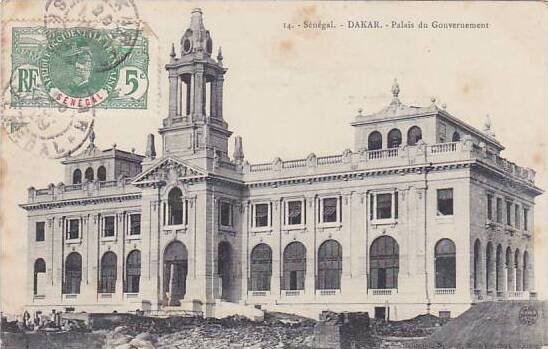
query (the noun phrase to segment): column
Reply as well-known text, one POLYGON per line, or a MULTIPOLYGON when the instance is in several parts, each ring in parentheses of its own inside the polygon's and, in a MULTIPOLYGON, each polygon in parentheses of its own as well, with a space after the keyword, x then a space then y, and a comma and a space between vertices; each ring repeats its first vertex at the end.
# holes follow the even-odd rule
POLYGON ((193 89, 194 89, 194 104, 193 113, 199 121, 203 118, 204 100, 204 73, 202 67, 197 67, 196 74, 195 72, 194 79, 195 81, 193 89))
POLYGON ((509 289, 509 281, 508 283, 509 275, 508 266, 505 265, 503 269, 503 280, 501 280, 502 286, 501 291, 502 289, 503 295, 505 295, 506 296, 509 289))
POLYGON ((169 96, 169 116, 173 116, 177 115, 178 97, 178 80, 179 80, 178 76, 170 74, 169 79, 169 89, 170 87, 169 96))
POLYGON ((222 119, 223 115, 222 109, 223 95, 223 89, 224 77, 220 76, 217 81, 216 88, 217 93, 216 94, 216 114, 215 116, 222 119))

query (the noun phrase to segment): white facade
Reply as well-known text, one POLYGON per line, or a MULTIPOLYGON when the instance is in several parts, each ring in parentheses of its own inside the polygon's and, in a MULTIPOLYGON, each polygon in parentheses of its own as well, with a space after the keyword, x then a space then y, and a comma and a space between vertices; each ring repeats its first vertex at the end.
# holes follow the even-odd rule
POLYGON ((167 67, 170 82, 169 113, 159 131, 163 138, 163 155, 157 159, 152 138, 144 156, 113 149, 101 151, 92 143, 82 154, 65 159, 65 182, 37 190, 30 187, 28 202, 21 206, 28 211, 28 290, 28 307, 37 310, 73 308, 78 311, 195 310, 213 317, 221 306, 234 303, 313 316, 326 309, 363 311, 392 319, 403 319, 426 313, 456 316, 475 302, 498 298, 527 298, 533 289, 533 218, 534 198, 543 192, 534 185, 534 170, 519 167, 499 156, 504 147, 491 135, 488 124, 483 132, 465 124, 435 104, 425 107, 411 107, 400 103, 398 83, 392 86, 393 99, 386 108, 372 115, 357 115, 354 123, 356 149, 330 156, 309 155, 306 159, 249 164, 244 159, 241 138, 237 138, 233 159, 228 156, 227 144, 231 133, 221 111, 224 73, 221 53, 213 60, 211 36, 204 27, 200 10, 193 11, 189 30, 182 36, 179 56, 173 51, 167 67), (100 166, 104 166, 105 177, 97 175, 100 166))

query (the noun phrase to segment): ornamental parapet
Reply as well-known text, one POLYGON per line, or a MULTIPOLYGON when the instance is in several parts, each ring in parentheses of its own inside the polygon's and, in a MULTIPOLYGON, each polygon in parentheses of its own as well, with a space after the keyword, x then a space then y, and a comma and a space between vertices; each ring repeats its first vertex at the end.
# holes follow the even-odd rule
POLYGON ((276 158, 270 162, 251 164, 245 161, 241 167, 244 181, 256 181, 304 176, 341 173, 342 172, 396 169, 427 164, 437 165, 464 162, 480 162, 517 180, 523 181, 530 185, 534 185, 535 171, 531 169, 518 166, 496 154, 490 154, 483 146, 474 144, 470 138, 466 138, 457 142, 442 143, 430 145, 420 142, 414 146, 405 145, 395 148, 382 149, 356 152, 346 149, 342 154, 325 156, 317 156, 313 153, 304 158, 286 161, 276 158))
POLYGON ((49 187, 42 189, 36 189, 33 187, 28 188, 28 203, 34 203, 74 199, 97 196, 106 196, 123 194, 136 193, 140 191, 131 184, 132 178, 121 177, 117 180, 109 181, 87 181, 83 183, 67 185, 61 182, 56 185, 52 183, 47 186, 49 187))

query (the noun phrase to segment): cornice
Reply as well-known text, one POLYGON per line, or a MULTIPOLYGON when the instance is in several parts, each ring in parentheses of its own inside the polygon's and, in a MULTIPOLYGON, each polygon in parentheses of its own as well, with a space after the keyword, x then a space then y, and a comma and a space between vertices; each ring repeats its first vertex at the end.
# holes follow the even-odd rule
POLYGON ((59 208, 69 206, 80 206, 100 204, 105 203, 120 202, 140 199, 142 195, 139 191, 135 193, 124 194, 108 196, 86 197, 71 199, 41 202, 21 204, 19 206, 24 209, 28 211, 36 210, 41 209, 48 209, 59 208))

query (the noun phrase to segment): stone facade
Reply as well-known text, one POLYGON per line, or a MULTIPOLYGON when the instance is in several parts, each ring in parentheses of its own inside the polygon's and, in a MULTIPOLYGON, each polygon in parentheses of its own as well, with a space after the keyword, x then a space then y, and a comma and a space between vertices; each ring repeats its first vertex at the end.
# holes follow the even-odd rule
POLYGON ((428 312, 445 316, 457 316, 475 302, 500 298, 528 298, 533 290, 533 199, 543 191, 534 185, 535 171, 517 166, 499 155, 504 148, 496 139, 488 121, 483 132, 466 124, 436 105, 435 99, 428 107, 405 106, 400 100, 397 81, 392 87, 393 100, 380 112, 355 117, 355 149, 331 156, 310 155, 303 159, 252 164, 245 161, 241 138, 236 137, 234 157, 228 156, 229 129, 222 112, 224 69, 220 50, 213 60, 211 35, 203 25, 201 10, 193 10, 189 27, 182 37, 178 56, 174 45, 167 68, 170 83, 169 112, 159 131, 163 139, 163 155, 157 158, 151 134, 145 156, 116 149, 100 150, 92 142, 85 151, 62 161, 66 168, 64 182, 41 189, 29 188, 27 203, 21 205, 28 213, 28 308, 44 311, 69 308, 89 312, 136 311, 199 311, 214 317, 217 309, 244 309, 247 305, 317 317, 321 311, 366 311, 378 318, 402 319, 428 312))

